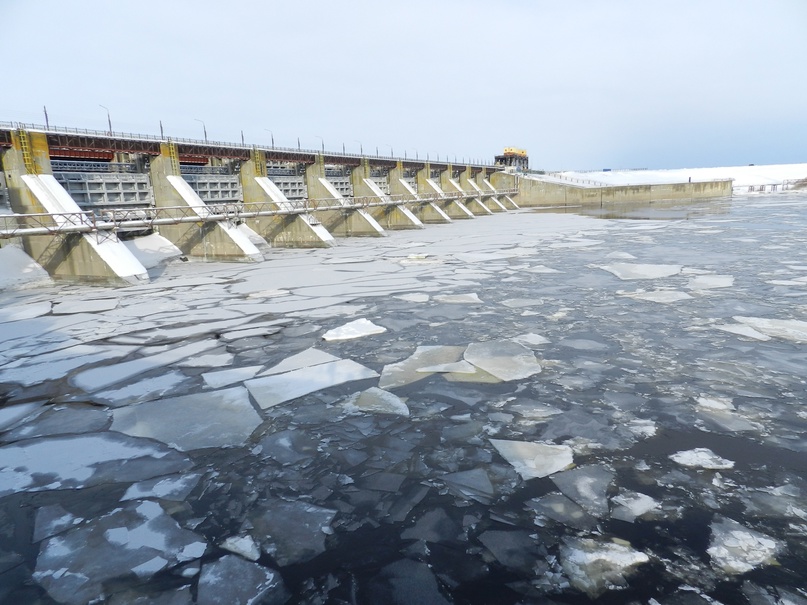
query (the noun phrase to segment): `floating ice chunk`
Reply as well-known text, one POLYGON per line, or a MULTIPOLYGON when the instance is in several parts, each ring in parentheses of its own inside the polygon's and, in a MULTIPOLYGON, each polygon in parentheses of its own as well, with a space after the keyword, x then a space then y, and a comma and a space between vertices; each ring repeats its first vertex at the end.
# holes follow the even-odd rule
POLYGON ((448 487, 457 495, 461 497, 474 499, 484 504, 489 503, 495 494, 494 488, 487 473, 481 468, 477 468, 466 471, 463 471, 447 474, 441 477, 448 487))
POLYGON ((434 300, 441 303, 458 304, 478 304, 482 302, 476 293, 469 293, 467 294, 445 295, 435 295, 434 300))
POLYGON ((140 404, 114 410, 112 430, 135 436, 152 438, 182 450, 189 450, 207 447, 224 447, 244 444, 254 430, 263 421, 250 402, 246 389, 241 386, 224 390, 199 393, 140 404))
POLYGON ((17 424, 21 421, 45 410, 42 403, 38 402, 20 404, 0 407, 0 430, 4 430, 17 424))
POLYGON ((35 302, 27 304, 15 305, 9 305, 0 310, 0 323, 10 322, 39 317, 50 313, 51 309, 52 303, 47 300, 42 302, 35 302))
POLYGON ((710 545, 707 551, 712 560, 712 565, 731 575, 745 573, 760 565, 772 563, 781 546, 776 540, 764 534, 752 530, 729 518, 722 518, 713 522, 711 526, 712 535, 710 545))
POLYGON ((607 491, 614 478, 613 472, 601 466, 591 465, 562 472, 553 476, 552 480, 562 493, 578 504, 589 513, 600 518, 607 516, 609 511, 607 496, 607 491))
POLYGON ((395 298, 408 302, 419 303, 424 303, 430 301, 430 295, 423 293, 409 293, 395 296, 395 298))
POLYGON ((728 324, 726 325, 715 325, 714 327, 722 331, 735 334, 756 340, 765 341, 771 340, 771 337, 764 334, 756 330, 749 326, 740 324, 728 324))
POLYGON ((549 339, 548 339, 543 336, 533 333, 527 333, 515 337, 511 340, 527 347, 534 347, 550 343, 549 339))
POLYGON ((347 411, 373 412, 391 414, 408 417, 410 413, 408 406, 399 397, 392 393, 376 387, 372 387, 365 391, 354 395, 346 400, 343 405, 347 411))
POLYGON ((698 406, 707 409, 722 411, 731 411, 736 409, 732 402, 732 399, 728 397, 703 397, 703 396, 696 399, 698 406))
POLYGON ((368 590, 369 594, 368 602, 392 605, 450 605, 450 602, 442 594, 433 573, 427 564, 406 559, 402 559, 384 567, 377 576, 370 581, 368 590))
POLYGON ((116 433, 101 433, 97 434, 32 439, 0 448, 0 497, 19 491, 39 491, 59 489, 77 489, 105 483, 128 482, 147 479, 160 475, 187 470, 192 464, 185 456, 167 447, 153 442, 116 433))
POLYGON ((629 260, 633 260, 637 258, 629 253, 617 251, 609 253, 604 257, 610 259, 629 260))
POLYGON ((157 399, 176 388, 184 382, 189 381, 188 377, 180 371, 172 370, 161 375, 144 379, 113 390, 97 392, 91 396, 94 401, 103 402, 113 407, 119 407, 124 405, 157 399))
POLYGON ((78 605, 104 600, 105 595, 105 582, 127 575, 133 571, 144 579, 169 566, 201 557, 207 544, 193 532, 181 528, 156 502, 136 501, 43 542, 33 577, 57 602, 78 605))
POLYGON ((505 531, 487 530, 477 538, 493 556, 504 566, 530 575, 535 573, 536 565, 540 566, 544 561, 546 550, 532 537, 526 531, 505 531))
POLYGON ((42 507, 37 510, 33 535, 33 541, 38 542, 44 539, 61 533, 69 529, 82 522, 83 519, 72 514, 57 504, 42 507))
POLYGON ((326 535, 332 532, 330 525, 337 511, 320 507, 301 501, 290 502, 278 500, 263 503, 251 513, 249 519, 253 527, 251 533, 261 544, 263 549, 282 567, 292 564, 305 562, 324 552, 326 535))
POLYGON ((525 480, 540 477, 545 477, 562 470, 573 464, 573 454, 571 448, 567 446, 542 443, 490 439, 491 443, 497 450, 514 468, 519 475, 525 480))
POLYGON ((412 527, 402 531, 401 538, 405 540, 414 539, 429 542, 454 541, 460 536, 461 532, 459 525, 451 519, 443 509, 428 510, 412 527))
POLYGON ((727 288, 733 286, 735 277, 727 275, 702 275, 690 279, 687 288, 694 290, 702 290, 723 288, 727 288))
POLYGON ((504 381, 523 379, 541 372, 541 367, 532 351, 523 345, 510 340, 492 341, 480 343, 473 343, 468 346, 464 354, 464 359, 483 370, 504 381))
POLYGON ((179 502, 184 501, 197 484, 201 477, 199 472, 152 479, 135 483, 128 488, 121 500, 125 501, 146 498, 154 498, 179 502))
POLYGON ((379 387, 386 389, 403 386, 424 379, 428 375, 417 370, 421 368, 430 366, 456 362, 460 360, 466 347, 450 346, 419 346, 409 358, 393 364, 389 364, 384 367, 379 382, 379 387))
POLYGON ((74 385, 86 391, 92 392, 141 374, 150 370, 168 365, 218 346, 218 342, 214 340, 204 340, 186 345, 172 348, 152 355, 117 364, 89 369, 82 372, 73 377, 72 381, 74 385))
POLYGON ((597 520, 586 512, 577 504, 562 494, 554 493, 530 500, 527 504, 537 513, 536 524, 541 526, 545 525, 545 520, 550 519, 560 524, 578 529, 589 529, 597 525, 597 520))
POLYGON ((71 371, 77 368, 104 360, 109 360, 124 356, 134 351, 135 347, 118 346, 102 347, 86 345, 76 345, 38 356, 34 358, 24 358, 6 365, 0 372, 0 382, 10 382, 30 386, 49 380, 59 380, 65 376, 71 371))
POLYGON ((592 600, 608 590, 623 588, 627 585, 626 578, 640 565, 651 561, 647 555, 626 545, 615 543, 604 543, 586 538, 567 538, 560 550, 562 568, 574 587, 588 594, 592 600))
POLYGON ((242 536, 231 536, 225 539, 219 546, 224 549, 239 555, 244 558, 251 561, 257 561, 260 557, 260 549, 252 537, 248 535, 242 536))
POLYGON ((215 389, 221 388, 239 382, 253 378, 263 367, 261 364, 257 366, 250 366, 203 373, 202 377, 208 387, 215 389))
POLYGON ((528 400, 521 400, 508 406, 507 410, 517 413, 526 418, 533 419, 544 419, 555 415, 562 414, 562 410, 551 406, 528 400))
POLYGON ((669 304, 693 298, 692 296, 684 292, 671 290, 656 290, 647 292, 641 291, 621 294, 624 296, 636 299, 665 304, 669 304))
POLYGON ((254 605, 258 603, 270 605, 280 605, 286 602, 290 596, 280 575, 277 571, 262 566, 256 563, 247 561, 235 555, 225 555, 220 559, 211 563, 204 563, 198 581, 198 590, 197 605, 254 605))
POLYGON ((544 301, 541 299, 526 299, 518 298, 516 299, 509 299, 502 301, 503 305, 509 308, 525 308, 527 307, 543 305, 544 301))
POLYGON ((660 507, 660 503, 649 496, 636 492, 624 491, 611 499, 615 506, 611 513, 611 518, 625 521, 632 522, 637 518, 660 507))
POLYGON ((261 456, 272 459, 282 464, 294 464, 313 457, 317 455, 317 447, 319 443, 300 430, 288 429, 267 435, 260 440, 261 456))
POLYGON ((734 467, 734 462, 720 457, 708 448, 695 448, 695 449, 678 452, 669 456, 670 459, 683 466, 709 469, 714 470, 726 470, 734 467))
POLYGON ((548 267, 544 265, 537 265, 525 270, 530 273, 541 274, 562 273, 559 270, 548 267))
POLYGON ((84 406, 59 405, 50 407, 34 419, 0 436, 1 441, 14 441, 52 435, 72 433, 87 433, 102 430, 106 427, 110 419, 109 413, 105 410, 84 406))
POLYGON ((451 363, 428 366, 422 368, 418 368, 416 372, 425 373, 455 373, 472 374, 477 371, 477 367, 466 361, 462 360, 457 362, 451 363))
POLYGON ((333 341, 354 339, 370 335, 380 334, 387 331, 386 328, 377 325, 366 319, 362 318, 349 323, 337 328, 328 331, 323 335, 323 339, 327 341, 333 341))
POLYGON ((613 274, 623 280, 648 279, 655 279, 673 276, 679 274, 682 269, 682 265, 666 265, 619 263, 598 267, 613 274))
POLYGON ((82 299, 62 301, 54 303, 52 307, 52 313, 55 315, 62 315, 80 313, 94 313, 106 311, 114 309, 119 305, 119 298, 109 298, 107 299, 82 299))
POLYGON ((259 376, 264 376, 278 374, 340 360, 340 358, 314 348, 310 348, 297 354, 291 356, 274 366, 259 374, 259 376))
POLYGON ((181 367, 199 367, 203 368, 222 367, 230 366, 234 360, 234 354, 227 352, 213 353, 197 356, 180 361, 174 365, 181 367))
POLYGON ((351 360, 339 360, 281 374, 252 379, 244 383, 260 407, 265 409, 319 390, 349 382, 377 377, 378 373, 351 360))
POLYGON ((220 340, 226 342, 230 342, 245 338, 258 337, 264 337, 276 334, 282 330, 282 327, 275 325, 267 325, 269 326, 249 327, 242 329, 224 332, 220 336, 220 340))
POLYGON ((783 320, 762 318, 735 316, 733 319, 754 329, 768 336, 792 341, 802 343, 807 343, 807 322, 796 320, 783 320))

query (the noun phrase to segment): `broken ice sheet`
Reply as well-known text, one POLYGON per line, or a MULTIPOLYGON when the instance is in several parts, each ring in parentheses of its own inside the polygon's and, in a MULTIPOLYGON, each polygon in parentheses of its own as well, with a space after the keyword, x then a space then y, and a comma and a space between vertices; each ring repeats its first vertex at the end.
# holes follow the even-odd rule
POLYGON ((512 340, 517 343, 518 343, 527 347, 534 347, 550 343, 550 340, 538 334, 532 333, 527 333, 514 337, 512 340))
POLYGON ((553 475, 552 480, 563 494, 575 502, 592 515, 599 518, 607 517, 609 510, 607 496, 607 492, 614 478, 614 473, 605 467, 598 465, 589 465, 553 475))
POLYGON ((246 390, 242 387, 234 387, 229 389, 210 392, 204 392, 140 404, 114 410, 112 430, 135 436, 152 438, 182 450, 189 450, 208 447, 219 447, 243 445, 262 420, 251 404, 246 390))
POLYGON ((88 406, 78 405, 54 405, 48 407, 44 412, 35 418, 0 436, 0 441, 8 442, 60 434, 79 433, 88 433, 103 430, 109 424, 110 416, 108 411, 88 406))
POLYGON ((452 346, 419 346, 411 356, 402 361, 384 366, 379 382, 379 387, 385 389, 400 387, 423 379, 429 375, 418 370, 422 368, 431 366, 459 362, 466 347, 452 346))
POLYGON ((713 470, 727 470, 734 467, 734 462, 720 457, 708 448, 695 448, 691 450, 680 451, 670 455, 669 458, 675 462, 683 466, 697 468, 701 468, 713 470))
POLYGON ((767 341, 771 340, 771 337, 764 334, 747 325, 739 324, 727 324, 725 325, 715 325, 714 327, 719 330, 760 341, 767 341))
POLYGON ((615 263, 598 267, 613 274, 623 280, 648 279, 656 279, 678 275, 682 269, 682 265, 648 264, 615 263))
POLYGON ((463 498, 469 498, 485 504, 489 504, 496 493, 487 473, 481 468, 477 468, 469 470, 446 474, 441 476, 441 478, 453 493, 463 498))
POLYGON ((725 288, 733 286, 734 282, 734 277, 729 275, 702 275, 691 278, 687 286, 690 290, 703 290, 725 288))
POLYGON ((378 373, 351 360, 340 360, 300 369, 280 374, 257 378, 249 380, 244 383, 260 407, 265 409, 319 390, 349 382, 377 377, 378 373))
POLYGON ((38 542, 46 538, 56 535, 65 531, 84 521, 85 520, 72 514, 57 504, 42 507, 37 510, 33 535, 33 541, 38 542))
POLYGON ((185 474, 162 477, 134 483, 129 487, 121 499, 125 501, 146 498, 153 498, 179 502, 184 501, 197 484, 201 477, 201 473, 189 473, 185 474))
POLYGON ((202 377, 208 387, 215 389, 221 388, 239 382, 253 378, 263 367, 261 364, 257 366, 249 366, 202 373, 202 377))
POLYGON ((478 304, 482 302, 476 293, 470 293, 468 294, 438 295, 434 295, 434 300, 441 303, 456 304, 478 304))
POLYGON ((711 531, 712 535, 710 545, 707 551, 712 559, 712 565, 726 573, 732 575, 745 573, 761 565, 773 563, 775 555, 781 550, 781 545, 775 540, 768 536, 745 527, 739 523, 729 518, 719 518, 711 524, 711 531))
POLYGON ((250 605, 260 603, 268 605, 279 605, 289 600, 289 594, 280 574, 276 571, 233 555, 224 555, 222 558, 202 565, 202 571, 199 575, 197 605, 250 605))
POLYGON ((260 373, 259 376, 264 376, 278 374, 340 360, 340 358, 314 348, 310 348, 285 359, 276 365, 260 373))
POLYGON ((608 590, 627 587, 627 578, 639 565, 649 562, 650 558, 645 553, 638 551, 627 545, 609 542, 601 542, 587 538, 566 538, 561 548, 560 553, 563 570, 574 587, 586 593, 593 600, 608 590))
POLYGON ((240 536, 231 536, 225 539, 219 546, 224 549, 239 555, 242 557, 251 561, 257 561, 260 557, 260 549, 251 536, 245 535, 240 536))
POLYGON ((571 448, 567 446, 535 442, 528 442, 491 439, 491 443, 497 450, 514 468, 519 475, 525 480, 540 477, 544 477, 565 469, 573 464, 573 454, 571 448))
POLYGON ((597 520, 590 515, 577 504, 562 494, 552 493, 541 497, 533 499, 527 502, 527 506, 536 512, 537 516, 535 520, 536 525, 545 525, 547 518, 560 524, 578 529, 591 529, 597 524, 597 520))
POLYGON ((371 387, 370 389, 353 395, 345 400, 342 404, 346 411, 351 412, 370 412, 390 414, 408 417, 411 412, 405 402, 394 394, 377 387, 371 387))
POLYGON ((82 605, 102 599, 105 595, 105 582, 134 573, 144 579, 164 569, 202 556, 206 548, 205 540, 190 531, 182 528, 157 503, 148 501, 134 501, 109 513, 47 540, 42 544, 33 577, 58 602, 73 605, 82 605))
POLYGON ((156 442, 111 432, 85 435, 31 439, 0 447, 0 497, 19 491, 39 491, 61 489, 77 489, 105 483, 128 482, 147 479, 160 475, 187 470, 191 465, 190 460, 175 450, 156 442))
POLYGON ((323 508, 303 501, 261 500, 248 517, 252 527, 249 531, 267 553, 282 567, 292 564, 305 562, 324 552, 326 536, 332 532, 330 525, 337 511, 323 508))
POLYGON ((684 292, 672 290, 657 290, 653 291, 639 291, 628 293, 622 293, 621 295, 626 297, 653 302, 668 304, 678 302, 682 300, 692 299, 692 296, 684 292))
POLYGON ((611 513, 611 518, 629 522, 633 522, 637 518, 659 508, 661 504, 649 496, 637 492, 623 491, 618 495, 613 497, 611 501, 615 505, 611 513))
POLYGON ((422 303, 428 302, 430 300, 430 296, 425 293, 407 293, 409 294, 396 295, 395 298, 405 301, 405 302, 422 303))
POLYGON ((517 530, 505 531, 487 530, 477 538, 501 565, 528 575, 533 575, 538 571, 544 571, 547 567, 544 559, 547 553, 545 548, 526 532, 517 530))
POLYGON ((798 320, 785 320, 751 317, 735 316, 733 319, 762 333, 770 337, 779 338, 800 343, 807 343, 807 322, 798 320))
POLYGON ((363 318, 348 323, 338 328, 327 331, 323 336, 323 340, 330 341, 349 340, 382 333, 386 332, 386 328, 374 324, 369 320, 363 318))
POLYGON ((478 343, 471 343, 466 349, 464 355, 465 360, 503 381, 518 380, 540 373, 542 369, 533 352, 526 347, 511 340, 501 340, 478 343))

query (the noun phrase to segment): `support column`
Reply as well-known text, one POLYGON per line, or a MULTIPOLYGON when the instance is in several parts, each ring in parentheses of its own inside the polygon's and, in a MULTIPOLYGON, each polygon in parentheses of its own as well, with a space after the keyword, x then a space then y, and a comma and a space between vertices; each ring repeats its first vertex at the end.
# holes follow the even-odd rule
MULTIPOLYGON (((112 231, 88 233, 57 233, 53 235, 21 236, 24 251, 45 269, 54 279, 95 281, 114 284, 126 284, 141 283, 149 279, 146 269, 112 231)), ((12 133, 12 147, 2 153, 2 168, 5 174, 11 209, 18 214, 69 214, 69 217, 53 217, 53 224, 83 224, 86 220, 81 215, 82 210, 52 175, 46 134, 20 130, 12 133)))
MULTIPOLYGON (((334 244, 334 238, 315 217, 307 213, 294 213, 284 215, 262 216, 245 219, 246 225, 263 237, 274 247, 328 247, 334 244)), ((241 166, 240 175, 243 193, 244 208, 245 212, 266 210, 293 211, 297 209, 295 203, 290 201, 267 176, 265 153, 255 147, 250 153, 250 159, 241 166)))
POLYGON ((212 212, 185 180, 181 177, 178 154, 175 143, 169 141, 160 145, 161 154, 151 160, 150 173, 156 208, 177 208, 177 213, 185 216, 196 214, 200 220, 195 223, 181 223, 174 225, 160 225, 159 233, 173 243, 187 256, 208 260, 241 261, 253 261, 262 260, 262 255, 248 237, 229 221, 204 221, 212 212))
MULTIPOLYGON (((477 215, 491 214, 494 212, 500 212, 506 209, 497 202, 493 202, 488 198, 482 198, 482 191, 473 180, 471 166, 467 165, 460 173, 458 186, 460 190, 469 193, 475 194, 475 197, 467 201, 468 208, 477 215)), ((452 179, 455 184, 456 180, 452 179)))
POLYGON ((392 230, 422 228, 424 224, 403 204, 397 204, 386 194, 380 188, 371 178, 369 162, 367 158, 362 158, 360 165, 351 169, 351 182, 354 198, 366 197, 375 199, 385 205, 369 206, 368 210, 384 229, 392 230))
POLYGON ((390 169, 389 176, 389 186, 391 195, 402 196, 402 199, 415 201, 411 206, 414 213, 422 223, 446 223, 452 220, 438 205, 433 202, 420 199, 417 193, 404 178, 403 162, 399 160, 394 168, 390 169))
POLYGON ((306 167, 305 177, 309 200, 309 206, 316 214, 317 218, 331 234, 338 237, 361 236, 385 236, 384 230, 381 226, 365 209, 352 206, 350 201, 343 197, 325 177, 324 160, 323 155, 318 155, 314 163, 306 167), (328 208, 319 211, 318 207, 328 208))
MULTIPOLYGON (((461 200, 451 199, 447 197, 444 191, 431 177, 431 168, 430 163, 426 162, 425 167, 418 172, 417 176, 418 194, 427 196, 432 198, 436 195, 435 203, 452 219, 463 219, 474 218, 473 213, 465 207, 461 200)), ((449 164, 448 169, 449 175, 451 170, 451 166, 449 164)))

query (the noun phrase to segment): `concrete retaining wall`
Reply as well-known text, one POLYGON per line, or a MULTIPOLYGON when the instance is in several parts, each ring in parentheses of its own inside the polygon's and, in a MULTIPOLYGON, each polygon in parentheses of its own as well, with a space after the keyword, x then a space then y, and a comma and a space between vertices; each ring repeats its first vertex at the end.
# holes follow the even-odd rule
POLYGON ((521 207, 538 206, 599 205, 617 202, 649 202, 665 200, 690 200, 732 196, 732 180, 685 183, 623 186, 583 187, 567 184, 563 184, 525 178, 505 173, 495 173, 490 176, 491 182, 496 189, 518 187, 519 191, 517 201, 521 207))

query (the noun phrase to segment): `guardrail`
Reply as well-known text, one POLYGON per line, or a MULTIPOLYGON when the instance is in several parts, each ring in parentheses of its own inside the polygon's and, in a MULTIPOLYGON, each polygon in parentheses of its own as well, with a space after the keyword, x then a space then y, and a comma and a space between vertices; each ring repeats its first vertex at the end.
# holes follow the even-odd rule
POLYGON ((93 162, 65 160, 51 160, 51 167, 53 172, 91 172, 114 173, 137 173, 137 165, 130 163, 106 162, 93 162))
MULTIPOLYGON (((327 151, 323 149, 309 149, 286 147, 204 140, 176 137, 168 137, 153 135, 108 131, 69 127, 62 127, 30 123, 0 121, 0 130, 16 130, 21 129, 31 131, 56 134, 79 135, 115 139, 113 138, 141 141, 185 143, 197 146, 218 147, 248 150, 255 148, 265 151, 276 151, 301 154, 324 155, 355 159, 361 159, 371 157, 388 160, 410 162, 423 162, 430 161, 421 159, 379 154, 377 150, 376 154, 357 154, 341 151, 327 151)), ((470 165, 493 169, 497 168, 494 163, 488 164, 470 162, 470 165)), ((449 154, 445 154, 446 161, 440 162, 439 157, 434 162, 440 164, 448 163, 449 154)))
MULTIPOLYGON (((400 205, 414 206, 427 203, 479 198, 483 194, 463 192, 420 194, 416 199, 406 199, 404 195, 371 196, 352 198, 324 198, 289 201, 286 205, 269 202, 247 204, 239 202, 206 205, 202 208, 183 206, 155 208, 101 210, 94 212, 20 214, 0 215, 0 240, 23 236, 35 236, 77 233, 97 233, 121 230, 146 229, 161 225, 206 222, 237 221, 262 216, 309 214, 323 211, 361 209, 383 206, 400 205)), ((517 188, 490 192, 490 195, 509 195, 517 193, 517 188)))

